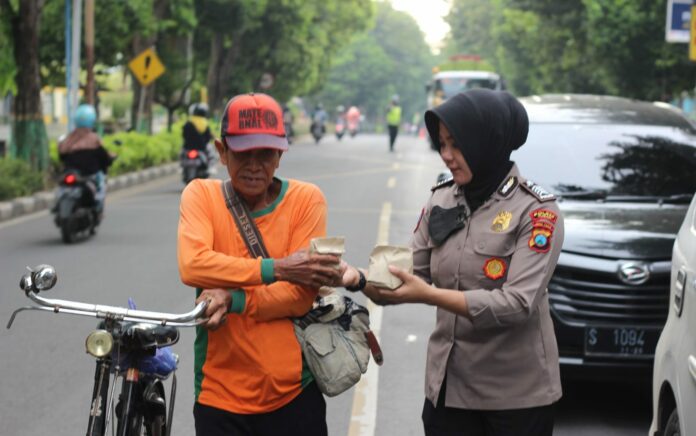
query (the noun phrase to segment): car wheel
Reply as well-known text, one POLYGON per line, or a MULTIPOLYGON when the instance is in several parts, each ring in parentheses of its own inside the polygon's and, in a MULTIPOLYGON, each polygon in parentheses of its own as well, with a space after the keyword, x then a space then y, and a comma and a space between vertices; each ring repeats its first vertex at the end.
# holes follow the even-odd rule
POLYGON ((675 409, 670 415, 667 421, 663 435, 664 436, 680 436, 681 434, 679 424, 679 416, 677 411, 675 407, 675 409))

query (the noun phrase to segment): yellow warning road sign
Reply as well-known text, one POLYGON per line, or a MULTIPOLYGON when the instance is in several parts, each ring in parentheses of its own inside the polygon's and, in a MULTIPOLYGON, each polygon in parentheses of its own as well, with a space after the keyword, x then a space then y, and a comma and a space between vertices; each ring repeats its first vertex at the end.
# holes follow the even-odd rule
POLYGON ((166 71, 166 69, 152 48, 148 48, 142 52, 128 63, 129 68, 142 86, 146 86, 154 81, 166 71))

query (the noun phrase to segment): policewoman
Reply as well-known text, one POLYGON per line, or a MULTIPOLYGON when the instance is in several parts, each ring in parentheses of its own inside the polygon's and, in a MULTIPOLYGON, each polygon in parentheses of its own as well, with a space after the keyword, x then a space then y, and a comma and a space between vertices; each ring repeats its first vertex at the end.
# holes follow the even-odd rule
POLYGON ((553 195, 523 177, 509 155, 526 142, 529 124, 525 108, 508 92, 478 89, 461 93, 425 114, 427 129, 444 162, 452 173, 452 179, 436 185, 414 231, 411 244, 414 251, 414 275, 389 267, 405 283, 395 291, 381 291, 368 286, 362 291, 378 303, 418 302, 437 306, 437 322, 428 344, 424 406, 422 416, 426 436, 543 436, 553 434, 553 405, 561 396, 557 345, 549 309, 547 285, 557 263, 563 239, 563 220, 553 195))

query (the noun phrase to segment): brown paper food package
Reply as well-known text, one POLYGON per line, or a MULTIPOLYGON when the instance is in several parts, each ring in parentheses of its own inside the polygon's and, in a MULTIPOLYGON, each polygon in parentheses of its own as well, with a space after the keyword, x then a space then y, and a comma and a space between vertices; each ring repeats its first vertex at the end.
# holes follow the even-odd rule
POLYGON ((412 274, 413 270, 413 253, 411 247, 379 245, 373 249, 369 260, 368 277, 368 283, 380 288, 384 288, 393 290, 401 286, 402 282, 401 280, 389 272, 388 266, 392 265, 405 270, 412 274))
MULTIPOLYGON (((310 254, 329 254, 338 256, 339 260, 345 252, 345 237, 322 237, 320 238, 313 238, 310 242, 310 246, 309 248, 310 254)), ((336 264, 336 268, 340 269, 340 264, 336 264)))
POLYGON ((345 237, 322 237, 320 238, 313 238, 310 242, 310 253, 313 254, 317 253, 320 254, 332 254, 341 257, 345 252, 345 237))

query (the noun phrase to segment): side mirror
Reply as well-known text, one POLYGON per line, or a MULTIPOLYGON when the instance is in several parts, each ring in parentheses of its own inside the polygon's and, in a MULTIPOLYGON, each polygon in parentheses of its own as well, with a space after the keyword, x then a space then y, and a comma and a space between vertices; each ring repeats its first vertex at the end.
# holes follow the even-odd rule
POLYGON ((31 274, 31 277, 35 288, 39 291, 45 291, 51 289, 56 283, 57 279, 57 275, 54 267, 47 265, 43 264, 34 268, 31 274))

